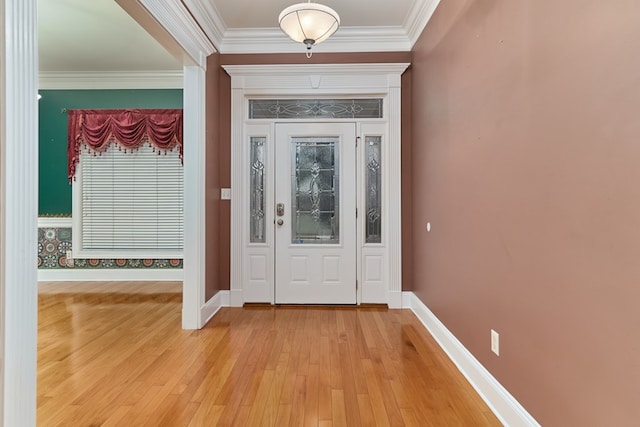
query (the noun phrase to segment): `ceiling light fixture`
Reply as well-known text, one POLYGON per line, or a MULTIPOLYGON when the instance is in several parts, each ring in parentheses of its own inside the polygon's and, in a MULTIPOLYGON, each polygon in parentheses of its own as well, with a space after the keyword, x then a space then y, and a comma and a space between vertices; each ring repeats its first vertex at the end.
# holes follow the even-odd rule
POLYGON ((340 24, 340 17, 334 10, 327 6, 316 3, 310 1, 307 3, 299 3, 288 7, 281 12, 279 18, 279 25, 283 32, 289 36, 292 40, 305 44, 307 49, 306 55, 309 59, 312 55, 311 50, 313 46, 325 40, 333 34, 338 28, 340 24))

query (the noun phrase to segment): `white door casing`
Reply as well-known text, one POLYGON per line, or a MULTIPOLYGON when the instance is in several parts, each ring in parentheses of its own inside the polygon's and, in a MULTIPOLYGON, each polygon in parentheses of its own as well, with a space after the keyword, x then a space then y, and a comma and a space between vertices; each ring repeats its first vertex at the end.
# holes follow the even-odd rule
MULTIPOLYGON (((266 146, 265 174, 271 176, 275 167, 275 126, 285 120, 263 119, 249 119, 249 99, 293 98, 297 99, 358 98, 383 98, 383 117, 379 119, 333 120, 333 123, 356 122, 358 140, 364 141, 368 134, 382 137, 383 180, 382 185, 382 238, 380 243, 366 243, 364 239, 364 215, 359 215, 357 226, 356 255, 356 278, 359 284, 355 303, 381 303, 393 308, 400 308, 402 301, 401 247, 400 124, 400 85, 401 75, 409 64, 390 64, 225 65, 223 67, 231 77, 232 94, 231 111, 231 183, 233 196, 231 200, 231 275, 230 306, 241 306, 246 302, 260 302, 275 303, 275 236, 272 228, 267 226, 263 241, 251 242, 249 224, 250 139, 258 136, 266 146)), ((364 212, 364 190, 363 185, 365 173, 363 144, 358 144, 356 155, 358 185, 356 203, 359 212, 364 212)), ((264 214, 265 224, 275 224, 275 190, 271 179, 266 179, 264 187, 265 209, 264 214)))
POLYGON ((276 208, 275 231, 275 303, 356 304, 356 127, 354 123, 278 123, 275 127, 275 194, 276 208))

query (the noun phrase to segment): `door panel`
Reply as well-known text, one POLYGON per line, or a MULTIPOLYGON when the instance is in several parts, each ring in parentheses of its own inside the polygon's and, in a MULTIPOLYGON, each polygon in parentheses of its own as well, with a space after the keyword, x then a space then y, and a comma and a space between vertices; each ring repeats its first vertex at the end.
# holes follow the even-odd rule
POLYGON ((276 254, 275 295, 276 303, 356 304, 356 208, 355 123, 313 123, 285 124, 276 124, 276 182, 275 186, 276 208, 275 250, 276 254))

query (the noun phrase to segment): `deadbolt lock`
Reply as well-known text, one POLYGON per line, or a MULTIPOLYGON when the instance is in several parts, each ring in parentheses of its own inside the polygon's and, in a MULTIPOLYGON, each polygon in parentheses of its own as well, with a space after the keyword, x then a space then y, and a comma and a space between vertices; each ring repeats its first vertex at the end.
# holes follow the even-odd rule
POLYGON ((284 216, 284 204, 282 203, 277 203, 276 206, 276 215, 279 216, 284 216))

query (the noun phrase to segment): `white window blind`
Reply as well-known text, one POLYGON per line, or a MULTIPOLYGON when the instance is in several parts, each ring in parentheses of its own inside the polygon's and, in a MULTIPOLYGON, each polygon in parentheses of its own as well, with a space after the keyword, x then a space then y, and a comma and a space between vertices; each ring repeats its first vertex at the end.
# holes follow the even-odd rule
POLYGON ((111 144, 106 152, 96 156, 91 152, 83 152, 80 156, 76 185, 80 186, 81 224, 80 236, 81 248, 74 247, 75 256, 95 256, 95 252, 108 252, 113 257, 159 257, 166 253, 181 253, 183 246, 183 167, 177 150, 160 154, 147 144, 134 151, 119 149, 119 144, 111 144))

